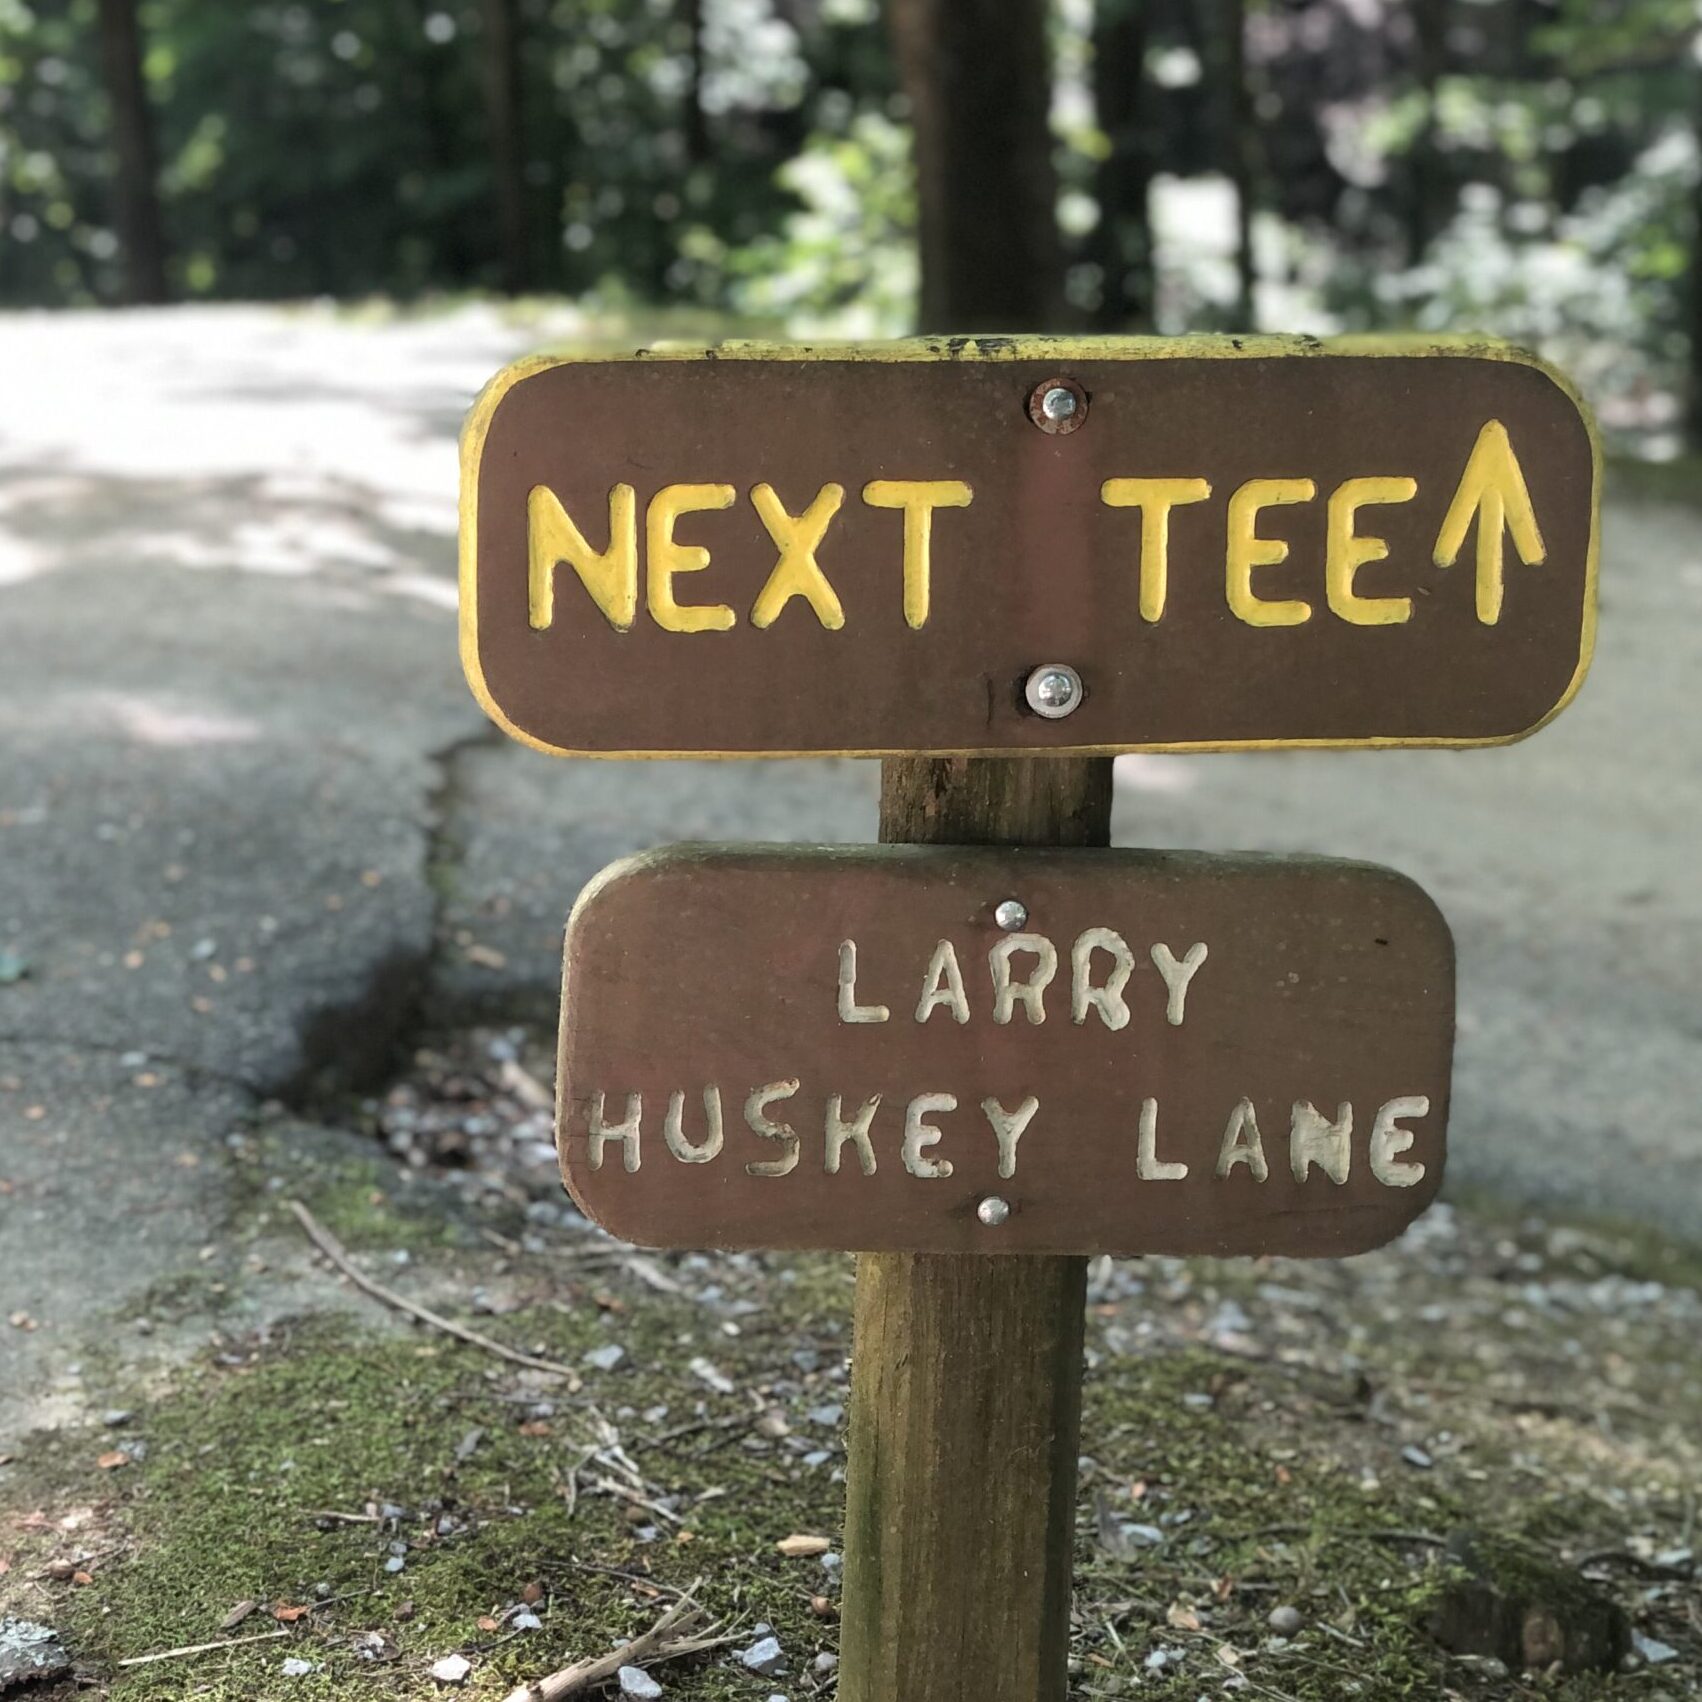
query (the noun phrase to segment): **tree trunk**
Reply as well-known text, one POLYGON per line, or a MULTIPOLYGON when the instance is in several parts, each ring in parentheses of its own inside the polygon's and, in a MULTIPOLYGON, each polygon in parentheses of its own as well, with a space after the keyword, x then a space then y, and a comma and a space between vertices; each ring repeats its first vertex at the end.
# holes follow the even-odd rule
POLYGON ((1098 0, 1093 37, 1093 92, 1099 128, 1106 136, 1110 149, 1095 171, 1100 220, 1094 235, 1093 251, 1103 283, 1096 317, 1101 330, 1152 329, 1155 286, 1149 200, 1154 164, 1146 107, 1145 58, 1148 34, 1147 0, 1098 0))
POLYGON ((99 0, 99 28, 102 74, 112 114, 112 140, 116 157, 113 184, 114 216, 124 261, 126 299, 138 305, 167 301, 166 246, 158 195, 156 141, 142 70, 142 48, 135 0, 99 0))
POLYGON ((705 64, 703 0, 680 0, 680 16, 686 30, 688 53, 688 77, 683 118, 685 145, 688 163, 695 166, 707 163, 711 156, 711 145, 703 99, 705 64))
POLYGON ((1226 117, 1225 155, 1236 202, 1236 239, 1235 256, 1237 279, 1236 330, 1256 330, 1256 265, 1253 244, 1253 220, 1258 154, 1256 123, 1246 65, 1246 0, 1223 0, 1222 51, 1223 107, 1226 117))
MULTIPOLYGON (((1691 445, 1702 452, 1702 177, 1692 187, 1691 257, 1688 270, 1689 370, 1688 423, 1691 445)), ((1702 56, 1702 29, 1692 43, 1693 58, 1698 67, 1694 91, 1694 132, 1698 148, 1702 150, 1702 56)))
POLYGON ((521 57, 521 29, 516 0, 485 0, 487 110, 504 287, 509 294, 523 294, 533 282, 525 173, 524 108, 521 57))
MULTIPOLYGON (((1079 1445, 1086 1260, 1076 1257, 878 1254, 857 1261, 839 1702, 1066 1702, 1076 1461, 1079 1445)), ((1109 759, 902 759, 882 764, 881 837, 886 842, 1092 846, 1108 844, 1112 785, 1109 759)))
POLYGON ((1422 104, 1420 124, 1410 155, 1407 259, 1409 265, 1419 265, 1435 232, 1440 201, 1439 162, 1436 119, 1439 84, 1444 71, 1448 0, 1414 0, 1414 19, 1416 73, 1422 104))
POLYGON ((900 73, 911 108, 919 205, 922 330, 939 332, 1038 331, 1054 326, 1063 308, 1062 251, 1056 220, 1056 185, 1049 118, 1051 87, 1046 0, 892 0, 891 15, 900 73))

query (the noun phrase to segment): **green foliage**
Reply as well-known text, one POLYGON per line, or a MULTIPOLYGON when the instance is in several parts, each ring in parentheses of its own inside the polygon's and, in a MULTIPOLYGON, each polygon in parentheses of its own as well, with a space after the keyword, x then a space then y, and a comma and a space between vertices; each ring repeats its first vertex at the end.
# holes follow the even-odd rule
POLYGON ((707 225, 688 233, 687 250, 728 274, 734 309, 756 318, 781 320, 799 333, 850 336, 895 336, 909 330, 918 284, 915 250, 915 194, 908 133, 882 112, 858 113, 839 133, 813 136, 802 154, 782 168, 779 182, 797 195, 802 207, 787 216, 783 229, 730 252, 707 225))
MULTIPOLYGON (((159 177, 177 292, 191 297, 284 298, 496 286, 500 280, 482 0, 264 0, 229 7, 190 0, 143 0, 144 73, 159 140, 159 177)), ((775 173, 804 146, 818 98, 884 87, 884 42, 874 18, 831 6, 809 44, 758 0, 713 9, 701 97, 710 153, 690 158, 690 31, 672 0, 520 0, 524 176, 531 240, 529 274, 536 288, 578 294, 610 280, 640 298, 722 298, 721 259, 682 239, 710 228, 729 252, 776 232, 796 202, 775 173)), ((94 0, 0 0, 0 302, 72 303, 114 299, 119 256, 106 189, 112 172, 94 0)))
POLYGON ((91 300, 112 292, 119 244, 107 226, 102 183, 109 170, 106 105, 89 47, 95 0, 73 0, 62 6, 47 0, 0 0, 0 300, 59 303, 91 300))

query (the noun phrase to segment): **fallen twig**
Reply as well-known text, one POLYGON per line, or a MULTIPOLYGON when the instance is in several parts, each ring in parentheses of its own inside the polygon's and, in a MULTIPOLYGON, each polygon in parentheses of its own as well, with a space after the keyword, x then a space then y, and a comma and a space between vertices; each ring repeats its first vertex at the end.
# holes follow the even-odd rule
POLYGON ((1315 1537, 1321 1540, 1336 1539, 1379 1541, 1439 1548, 1447 1548, 1447 1539, 1434 1533, 1412 1530, 1348 1527, 1321 1527, 1310 1525, 1289 1524, 1267 1526, 1245 1533, 1248 1538, 1259 1539, 1269 1536, 1295 1536, 1315 1537))
POLYGON ((675 1659, 737 1640, 729 1636, 699 1635, 705 1613, 693 1597, 703 1581, 700 1577, 672 1608, 662 1615, 648 1631, 625 1645, 595 1659, 558 1670, 535 1683, 511 1690, 504 1702, 557 1702, 581 1694, 614 1677, 621 1667, 675 1659))
POLYGON ((290 1201, 289 1206, 318 1250, 360 1289, 387 1306, 452 1337, 515 1364, 567 1380, 574 1389, 580 1387, 579 1375, 567 1366, 520 1352, 403 1298, 358 1270, 342 1246, 300 1202, 290 1201))
POLYGON ((569 1562, 575 1569, 617 1578, 657 1595, 683 1599, 687 1593, 645 1575, 575 1558, 569 1562))
POLYGON ((1645 1576, 1667 1578, 1688 1576, 1691 1569, 1689 1565, 1663 1565, 1659 1561, 1647 1559, 1624 1548, 1608 1548, 1586 1552, 1574 1564, 1579 1571, 1610 1564, 1622 1565, 1645 1576))
POLYGON ((659 1447, 705 1431, 740 1430, 751 1428, 761 1418, 759 1413, 734 1415, 730 1418, 700 1419, 645 1439, 646 1447, 659 1447))
POLYGON ((624 1500, 677 1526, 682 1522, 679 1516, 659 1502, 646 1497, 622 1484, 608 1478, 588 1478, 585 1487, 594 1493, 604 1493, 624 1500))
POLYGON ((230 1638, 189 1646, 185 1646, 121 1660, 115 1664, 121 1668, 134 1667, 198 1655, 204 1653, 286 1638, 292 1633, 281 1628, 239 1638, 230 1638))

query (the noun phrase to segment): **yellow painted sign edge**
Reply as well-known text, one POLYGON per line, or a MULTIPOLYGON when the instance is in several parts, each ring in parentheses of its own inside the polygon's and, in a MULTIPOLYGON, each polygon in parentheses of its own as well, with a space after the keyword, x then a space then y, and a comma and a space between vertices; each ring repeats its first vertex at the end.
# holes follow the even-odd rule
POLYGON ((625 354, 541 354, 523 358, 499 370, 476 397, 460 434, 459 565, 459 650, 466 681, 483 711, 507 736, 544 754, 598 760, 755 760, 825 756, 880 758, 920 755, 978 757, 1102 756, 1312 749, 1488 748, 1518 743, 1551 722, 1576 696, 1594 658, 1604 453, 1593 413, 1567 375, 1537 355, 1515 345, 1477 337, 1359 335, 1325 339, 1306 336, 1071 337, 983 336, 928 336, 884 342, 785 344, 733 341, 711 345, 659 345, 625 354), (485 680, 477 644, 476 572, 479 468, 497 406, 514 386, 554 367, 589 363, 693 361, 982 362, 1336 357, 1448 357, 1502 361, 1539 370, 1572 403, 1586 431, 1592 458, 1590 525, 1578 664, 1564 693, 1540 719, 1520 732, 1477 738, 1381 736, 1335 739, 1263 739, 1041 747, 950 749, 915 746, 896 749, 720 751, 681 749, 656 751, 576 750, 551 744, 517 727, 496 702, 485 680))

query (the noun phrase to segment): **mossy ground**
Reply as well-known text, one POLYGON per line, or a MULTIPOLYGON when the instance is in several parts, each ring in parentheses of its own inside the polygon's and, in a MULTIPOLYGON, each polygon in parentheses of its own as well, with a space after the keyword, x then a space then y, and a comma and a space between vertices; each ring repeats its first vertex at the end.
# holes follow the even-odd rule
MULTIPOLYGON (((134 1380, 117 1350, 88 1359, 91 1407, 133 1407, 130 1424, 37 1436, 0 1473, 0 1606, 61 1628, 87 1681, 117 1702, 429 1695, 431 1662, 458 1651, 474 1663, 466 1694, 487 1698, 640 1631, 699 1576, 704 1606, 753 1642, 759 1621, 773 1626, 791 1663, 783 1678, 755 1678, 721 1651, 657 1669, 676 1702, 792 1702, 832 1690, 812 1661, 835 1644, 833 1564, 778 1554, 783 1536, 839 1533, 851 1260, 830 1256, 633 1259, 621 1249, 554 1230, 501 1251, 509 1232, 400 1184, 393 1168, 308 1164, 282 1126, 255 1136, 252 1210, 227 1228, 231 1304, 209 1315, 218 1337, 165 1385, 134 1380), (313 1273, 282 1198, 300 1190, 374 1275, 508 1343, 575 1367, 583 1387, 519 1368, 396 1316, 313 1273), (261 1604, 231 1636, 277 1629, 275 1606, 310 1608, 281 1639, 130 1669, 120 1661, 210 1639, 241 1600, 261 1604), (247 1289, 287 1280, 307 1296, 300 1319, 248 1330, 247 1289), (673 1521, 596 1489, 599 1478, 671 1507, 673 1521), (542 1628, 516 1633, 503 1616, 532 1595, 542 1628), (598 1371, 584 1355, 618 1342, 623 1363, 598 1371), (364 1659, 360 1639, 378 1631, 395 1658, 364 1659), (98 1462, 124 1446, 140 1456, 116 1469, 98 1462), (86 1583, 47 1574, 67 1562, 86 1583)), ((1702 1465, 1702 1306, 1677 1261, 1632 1240, 1442 1211, 1393 1250, 1337 1265, 1159 1260, 1094 1267, 1077 1554, 1075 1695, 1187 1702, 1224 1693, 1301 1702, 1448 1696, 1675 1701, 1702 1692, 1702 1594, 1683 1564, 1655 1561, 1689 1544, 1702 1465), (1566 1563, 1595 1553, 1591 1574, 1678 1658, 1633 1674, 1566 1679, 1493 1678, 1447 1658, 1423 1629, 1425 1603, 1444 1578, 1441 1538, 1465 1525, 1524 1540, 1566 1563), (1266 1618, 1278 1603, 1300 1610, 1299 1635, 1274 1639, 1266 1618)))
MULTIPOLYGON (((639 1541, 615 1499, 585 1496, 571 1514, 560 1488, 573 1449, 568 1426, 523 1420, 470 1351, 414 1339, 374 1340, 337 1330, 307 1330, 275 1343, 254 1362, 149 1415, 147 1461, 130 1469, 115 1516, 132 1555, 71 1595, 66 1627, 82 1659, 98 1672, 127 1657, 207 1639, 238 1600, 297 1606, 329 1601, 299 1622, 292 1637, 198 1662, 135 1668, 110 1688, 127 1702, 197 1693, 214 1697, 416 1694, 425 1665, 456 1650, 477 1661, 474 1694, 497 1694, 575 1654, 599 1653, 613 1638, 638 1632, 656 1616, 659 1593, 584 1567, 585 1560, 683 1588, 701 1571, 712 1578, 704 1598, 719 1611, 751 1620, 754 1603, 797 1650, 818 1630, 787 1585, 768 1522, 789 1528, 813 1508, 790 1486, 741 1473, 740 1494, 758 1493, 762 1512, 709 1502, 688 1521, 692 1540, 639 1541), (530 1585, 542 1585, 543 1632, 482 1634, 477 1625, 519 1601, 530 1585), (392 1500, 408 1510, 395 1524, 322 1524, 315 1512, 351 1512, 392 1500), (401 1658, 379 1666, 363 1660, 353 1644, 369 1628, 390 1634, 401 1658), (313 1661, 313 1675, 286 1680, 280 1664, 288 1655, 313 1661), (404 1572, 383 1570, 396 1538, 409 1542, 404 1572), (464 1460, 456 1447, 476 1426, 486 1434, 464 1460), (451 1534, 433 1539, 439 1517, 454 1521, 451 1534)), ((708 1673, 687 1693, 709 1698, 749 1693, 708 1673)), ((244 1629, 272 1628, 263 1610, 244 1629)))

